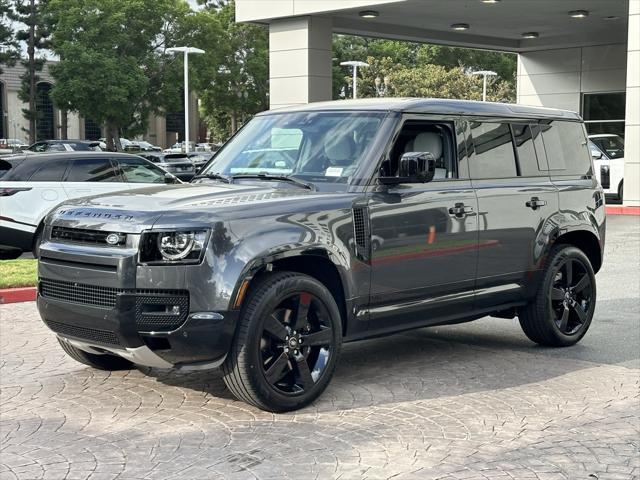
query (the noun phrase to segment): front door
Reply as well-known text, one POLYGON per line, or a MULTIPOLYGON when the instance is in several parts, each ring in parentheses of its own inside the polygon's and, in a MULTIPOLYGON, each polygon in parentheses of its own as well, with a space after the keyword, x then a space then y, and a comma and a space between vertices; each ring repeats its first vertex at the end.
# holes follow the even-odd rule
POLYGON ((425 325, 456 316, 470 308, 473 302, 475 273, 477 260, 477 201, 469 179, 464 133, 457 134, 455 121, 432 121, 413 116, 406 119, 384 167, 387 175, 396 175, 399 157, 406 152, 430 152, 436 159, 436 176, 431 182, 376 187, 369 204, 371 232, 371 278, 370 331, 382 331, 406 327, 425 325))

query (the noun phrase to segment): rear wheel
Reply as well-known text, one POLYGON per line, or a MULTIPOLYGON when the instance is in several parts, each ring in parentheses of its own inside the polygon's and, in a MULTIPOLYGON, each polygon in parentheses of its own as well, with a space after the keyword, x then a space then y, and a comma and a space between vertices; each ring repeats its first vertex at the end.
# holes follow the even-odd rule
POLYGON ((107 354, 92 354, 79 349, 65 341, 58 338, 58 341, 63 349, 70 357, 79 362, 97 369, 110 371, 121 370, 130 370, 134 365, 129 361, 119 356, 107 354))
POLYGON ((341 346, 342 332, 339 310, 333 297, 326 287, 312 277, 297 273, 284 272, 271 275, 257 285, 242 312, 233 345, 223 366, 224 379, 228 388, 237 398, 264 410, 277 412, 293 410, 306 406, 318 397, 325 389, 333 374, 341 346))
POLYGON ((586 334, 592 320, 596 302, 596 289, 595 276, 590 261, 580 249, 566 245, 559 245, 551 251, 550 259, 537 294, 534 300, 519 311, 519 320, 522 328, 529 339, 541 345, 558 347, 574 345, 586 334))

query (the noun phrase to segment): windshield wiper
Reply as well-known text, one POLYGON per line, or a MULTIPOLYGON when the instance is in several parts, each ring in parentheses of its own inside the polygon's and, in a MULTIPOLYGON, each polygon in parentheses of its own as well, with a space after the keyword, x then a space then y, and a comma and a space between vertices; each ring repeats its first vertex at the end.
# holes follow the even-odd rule
POLYGON ((240 179, 257 179, 271 181, 282 181, 291 183, 303 188, 316 191, 316 187, 311 183, 305 182, 301 180, 283 175, 278 175, 262 173, 255 174, 237 174, 230 177, 231 180, 240 179))
POLYGON ((192 179, 192 180, 204 178, 208 179, 212 179, 221 180, 225 183, 232 183, 233 178, 219 173, 206 173, 208 174, 203 174, 195 175, 192 179))

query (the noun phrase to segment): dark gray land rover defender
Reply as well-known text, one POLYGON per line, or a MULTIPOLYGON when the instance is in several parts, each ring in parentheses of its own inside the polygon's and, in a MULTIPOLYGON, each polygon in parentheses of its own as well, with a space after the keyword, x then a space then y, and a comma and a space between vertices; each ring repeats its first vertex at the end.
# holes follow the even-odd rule
POLYGON ((240 399, 266 410, 285 411, 306 406, 325 389, 335 369, 342 342, 428 326, 470 321, 488 315, 518 319, 526 335, 538 344, 561 347, 577 343, 589 328, 596 302, 595 272, 602 266, 605 229, 603 193, 595 178, 583 123, 576 113, 515 105, 428 99, 384 99, 322 103, 268 112, 256 116, 209 162, 191 184, 162 186, 86 198, 65 203, 48 215, 40 249, 38 310, 47 326, 56 333, 63 349, 76 360, 99 369, 131 368, 133 364, 189 370, 221 367, 229 389, 240 399))

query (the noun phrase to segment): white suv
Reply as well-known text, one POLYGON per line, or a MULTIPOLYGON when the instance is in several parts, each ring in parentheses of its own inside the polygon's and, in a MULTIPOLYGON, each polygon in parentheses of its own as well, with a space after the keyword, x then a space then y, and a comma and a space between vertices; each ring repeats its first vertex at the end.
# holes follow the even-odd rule
POLYGON ((589 147, 594 161, 597 178, 603 188, 606 195, 612 195, 622 200, 623 194, 624 160, 624 141, 619 135, 611 134, 599 134, 595 135, 589 135, 589 147))
POLYGON ((43 219, 49 211, 63 201, 85 196, 143 187, 153 183, 181 183, 176 177, 150 162, 138 156, 106 152, 92 152, 88 151, 30 155, 13 155, 0 158, 0 250, 7 251, 18 254, 22 251, 32 251, 37 254, 43 219))

